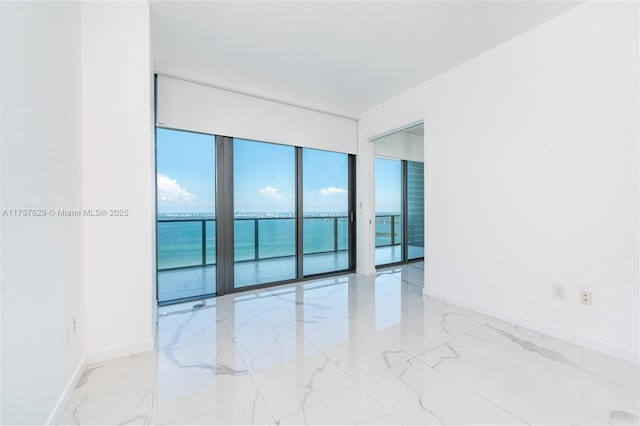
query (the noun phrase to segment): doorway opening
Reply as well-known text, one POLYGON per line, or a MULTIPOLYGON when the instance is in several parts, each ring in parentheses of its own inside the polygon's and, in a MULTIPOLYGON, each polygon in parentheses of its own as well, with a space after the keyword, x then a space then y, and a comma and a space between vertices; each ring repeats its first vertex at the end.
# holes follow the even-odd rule
POLYGON ((375 160, 375 265, 378 267, 424 260, 425 235, 424 220, 424 124, 416 126, 373 140, 375 160))

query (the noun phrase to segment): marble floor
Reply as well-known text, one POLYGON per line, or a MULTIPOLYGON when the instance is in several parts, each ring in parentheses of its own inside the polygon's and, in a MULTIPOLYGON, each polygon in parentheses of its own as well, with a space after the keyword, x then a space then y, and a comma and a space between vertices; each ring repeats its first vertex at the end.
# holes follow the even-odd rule
POLYGON ((209 299, 202 309, 193 310, 192 303, 161 308, 158 329, 158 350, 89 367, 83 375, 63 415, 61 424, 516 424, 638 424, 638 366, 422 295, 422 262, 384 270, 369 278, 352 274, 209 299))

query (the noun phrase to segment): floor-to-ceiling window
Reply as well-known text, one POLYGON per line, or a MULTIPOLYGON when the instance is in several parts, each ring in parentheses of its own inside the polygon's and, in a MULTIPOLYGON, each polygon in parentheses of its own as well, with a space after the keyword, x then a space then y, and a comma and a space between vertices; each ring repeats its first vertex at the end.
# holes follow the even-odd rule
POLYGON ((349 269, 349 156, 345 154, 304 148, 302 152, 303 158, 303 261, 304 276, 349 269))
POLYGON ((157 128, 158 242, 158 301, 168 303, 290 281, 318 275, 355 269, 353 207, 354 157, 347 154, 277 144, 157 128))
POLYGON ((214 294, 216 290, 215 175, 215 138, 209 135, 164 129, 157 129, 157 239, 158 301, 163 302, 171 300, 197 297, 214 294))
POLYGON ((296 248, 296 156, 295 147, 240 139, 235 139, 233 143, 233 173, 234 189, 233 193, 234 215, 234 287, 238 288, 260 284, 295 279, 297 275, 296 248))

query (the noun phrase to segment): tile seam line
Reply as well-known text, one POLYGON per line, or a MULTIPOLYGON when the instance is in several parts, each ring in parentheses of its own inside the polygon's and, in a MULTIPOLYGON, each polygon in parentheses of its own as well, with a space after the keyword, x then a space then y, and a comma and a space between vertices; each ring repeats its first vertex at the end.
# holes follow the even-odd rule
POLYGON ((519 416, 485 396, 470 388, 460 381, 448 375, 436 367, 433 367, 420 359, 419 357, 433 351, 438 348, 461 338, 478 329, 487 325, 489 323, 476 327, 457 337, 441 344, 413 358, 417 361, 430 368, 443 376, 456 383, 465 389, 474 394, 515 418, 527 425, 533 424, 527 421, 526 421, 519 416))

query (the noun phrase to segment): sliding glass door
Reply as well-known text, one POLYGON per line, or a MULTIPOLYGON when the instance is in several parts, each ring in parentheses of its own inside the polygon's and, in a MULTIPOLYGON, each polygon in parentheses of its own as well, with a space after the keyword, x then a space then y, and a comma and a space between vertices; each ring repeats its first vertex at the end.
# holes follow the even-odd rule
POLYGON ((295 280, 354 269, 354 157, 346 154, 219 136, 209 135, 157 128, 157 172, 158 211, 157 226, 158 297, 159 303, 171 303, 295 280))
POLYGON ((234 215, 234 288, 238 288, 273 282, 290 280, 297 278, 296 245, 296 155, 294 147, 239 139, 233 141, 234 215))
POLYGON ((349 243, 349 156, 345 154, 311 149, 302 149, 303 161, 303 270, 305 276, 349 269, 350 256, 349 243))

